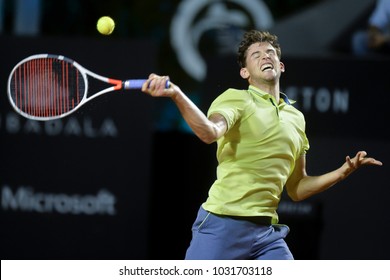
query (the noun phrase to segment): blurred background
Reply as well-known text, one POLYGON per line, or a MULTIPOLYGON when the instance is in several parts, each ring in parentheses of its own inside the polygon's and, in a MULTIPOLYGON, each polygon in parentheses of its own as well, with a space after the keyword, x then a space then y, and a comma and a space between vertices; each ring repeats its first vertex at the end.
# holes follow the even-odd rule
POLYGON ((384 162, 384 167, 364 167, 335 187, 303 202, 295 203, 284 194, 279 208, 280 222, 289 225, 291 232, 286 239, 296 259, 388 259, 390 221, 388 208, 390 196, 387 160, 390 156, 387 115, 382 107, 390 91, 390 54, 359 55, 354 52, 351 44, 354 33, 365 29, 377 1, 371 0, 151 0, 146 1, 56 0, 0 0, 0 117, 1 259, 182 259, 191 237, 191 226, 200 205, 207 197, 207 192, 215 177, 215 146, 202 143, 187 126, 170 100, 151 98, 137 91, 106 94, 85 105, 72 115, 56 121, 44 122, 28 120, 16 114, 8 102, 7 91, 8 76, 17 62, 30 55, 40 53, 60 54, 73 59, 93 72, 116 79, 145 78, 152 72, 168 75, 205 112, 213 99, 229 87, 247 88, 246 83, 240 77, 235 55, 242 33, 249 29, 269 30, 279 37, 286 70, 281 79, 282 89, 305 115, 311 148, 307 156, 308 172, 313 175, 324 173, 342 165, 346 155, 353 155, 359 150, 365 150, 372 156, 384 162), (116 28, 110 36, 100 35, 96 29, 96 21, 107 14, 116 21, 116 28))

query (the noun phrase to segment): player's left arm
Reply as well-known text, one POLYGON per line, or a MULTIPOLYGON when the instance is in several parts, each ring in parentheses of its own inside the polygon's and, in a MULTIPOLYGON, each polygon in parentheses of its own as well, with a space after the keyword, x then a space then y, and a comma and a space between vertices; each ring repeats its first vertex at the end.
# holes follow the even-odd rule
POLYGON ((324 191, 339 182, 345 179, 360 167, 366 165, 372 165, 381 166, 382 162, 370 157, 366 157, 367 153, 364 151, 360 151, 352 158, 346 155, 346 160, 339 168, 324 174, 317 176, 309 176, 306 171, 306 158, 303 154, 296 162, 295 167, 293 172, 286 183, 286 189, 290 198, 295 201, 300 201, 310 197, 316 194, 324 191))

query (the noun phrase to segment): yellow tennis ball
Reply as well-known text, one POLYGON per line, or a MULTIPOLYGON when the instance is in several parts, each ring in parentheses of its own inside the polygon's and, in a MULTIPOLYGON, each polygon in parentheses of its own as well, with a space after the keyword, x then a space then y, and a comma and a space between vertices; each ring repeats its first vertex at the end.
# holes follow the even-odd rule
POLYGON ((100 17, 97 23, 97 29, 101 34, 106 35, 110 35, 113 31, 115 27, 115 23, 113 19, 111 17, 107 16, 100 17))

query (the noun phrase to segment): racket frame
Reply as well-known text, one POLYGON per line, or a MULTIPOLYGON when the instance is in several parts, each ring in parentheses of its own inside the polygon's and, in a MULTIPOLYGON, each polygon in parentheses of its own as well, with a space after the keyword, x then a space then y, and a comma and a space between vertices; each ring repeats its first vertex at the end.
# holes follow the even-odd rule
POLYGON ((36 54, 28 57, 20 61, 12 70, 10 74, 8 79, 7 90, 9 100, 12 106, 16 112, 25 117, 29 119, 45 121, 50 120, 61 118, 73 113, 77 110, 83 105, 93 99, 99 96, 108 92, 122 89, 124 83, 122 80, 112 79, 95 73, 87 69, 75 61, 62 55, 44 54, 36 54), (84 82, 85 87, 82 96, 81 100, 75 107, 68 111, 58 115, 52 116, 35 116, 27 113, 20 109, 15 103, 11 95, 11 82, 14 74, 17 69, 22 65, 29 61, 40 59, 47 59, 49 58, 59 60, 70 64, 75 67, 80 74, 84 82), (88 76, 107 83, 113 86, 103 89, 88 97, 88 90, 89 86, 88 81, 88 76))
MULTIPOLYGON (((17 64, 14 67, 9 75, 7 87, 7 92, 10 103, 16 112, 26 118, 34 120, 45 121, 62 118, 71 114, 77 110, 86 103, 95 98, 109 92, 123 89, 128 90, 141 89, 143 85, 148 79, 135 79, 121 80, 109 78, 95 73, 84 67, 72 59, 62 55, 50 54, 34 54, 22 60, 17 64), (85 86, 81 101, 72 109, 58 115, 48 116, 36 116, 25 112, 16 105, 12 97, 11 82, 15 71, 23 64, 29 61, 40 59, 48 59, 48 58, 66 62, 74 66, 81 75, 85 86), (88 96, 89 83, 88 83, 88 76, 100 81, 113 85, 88 96)), ((168 79, 166 83, 166 88, 170 88, 170 83, 168 79)))

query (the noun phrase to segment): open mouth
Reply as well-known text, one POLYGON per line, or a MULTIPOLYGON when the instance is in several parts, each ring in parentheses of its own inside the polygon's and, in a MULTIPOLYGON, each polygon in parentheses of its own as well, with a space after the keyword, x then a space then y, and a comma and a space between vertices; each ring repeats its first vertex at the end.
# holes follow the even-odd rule
POLYGON ((261 66, 261 71, 264 71, 262 72, 269 70, 273 70, 273 68, 274 68, 272 64, 268 63, 261 66))

